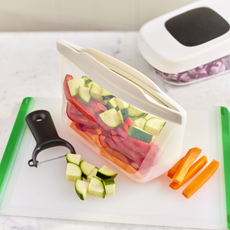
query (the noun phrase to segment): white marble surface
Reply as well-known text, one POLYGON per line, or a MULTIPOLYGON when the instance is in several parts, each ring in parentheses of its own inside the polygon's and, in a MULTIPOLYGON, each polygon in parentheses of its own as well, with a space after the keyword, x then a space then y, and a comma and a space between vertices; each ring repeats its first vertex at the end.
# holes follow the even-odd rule
MULTIPOLYGON (((164 83, 156 77, 151 66, 144 60, 139 51, 137 45, 137 32, 62 32, 42 33, 0 33, 0 128, 0 160, 2 156, 17 114, 18 109, 23 98, 29 96, 36 97, 61 98, 61 87, 59 75, 58 57, 55 43, 59 38, 63 38, 83 47, 91 47, 97 49, 122 61, 135 68, 150 78, 167 94, 183 106, 195 106, 218 105, 225 106, 230 110, 230 74, 226 74, 198 83, 182 87, 172 86, 164 83)), ((175 228, 162 227, 154 226, 139 226, 120 224, 98 223, 78 221, 57 220, 36 218, 15 217, 7 216, 0 216, 0 229, 3 230, 58 230, 87 229, 102 230, 106 229, 113 230, 121 229, 123 230, 134 229, 148 230, 146 229, 163 230, 177 229, 175 228)))

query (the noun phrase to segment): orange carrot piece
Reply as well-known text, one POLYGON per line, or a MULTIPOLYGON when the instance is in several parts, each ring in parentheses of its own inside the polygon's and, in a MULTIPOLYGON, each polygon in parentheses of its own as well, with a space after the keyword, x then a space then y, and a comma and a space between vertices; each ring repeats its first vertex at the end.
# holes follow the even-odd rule
POLYGON ((86 134, 87 133, 80 130, 76 128, 78 127, 76 127, 74 122, 71 122, 70 127, 76 132, 89 142, 93 145, 97 145, 93 142, 92 138, 91 138, 86 134))
POLYGON ((179 189, 182 185, 183 185, 195 175, 202 169, 207 162, 207 157, 205 156, 203 156, 193 164, 188 171, 185 177, 184 176, 184 180, 179 184, 178 184, 174 182, 173 182, 168 186, 175 190, 179 189))
POLYGON ((202 151, 200 148, 194 147, 195 148, 191 148, 187 153, 180 163, 172 179, 173 182, 180 184, 183 180, 186 174, 191 166, 202 151))
POLYGON ((209 180, 216 171, 217 170, 219 166, 219 162, 215 160, 212 160, 212 161, 197 177, 183 190, 182 194, 187 198, 189 198, 200 188, 209 180))
POLYGON ((131 174, 133 174, 137 172, 133 167, 125 163, 119 159, 117 157, 113 156, 106 151, 102 146, 100 149, 99 147, 99 154, 104 157, 108 159, 110 161, 117 165, 123 169, 127 172, 131 174))
POLYGON ((179 159, 181 160, 178 160, 176 164, 170 169, 169 170, 167 176, 171 178, 173 177, 179 165, 183 158, 179 159))

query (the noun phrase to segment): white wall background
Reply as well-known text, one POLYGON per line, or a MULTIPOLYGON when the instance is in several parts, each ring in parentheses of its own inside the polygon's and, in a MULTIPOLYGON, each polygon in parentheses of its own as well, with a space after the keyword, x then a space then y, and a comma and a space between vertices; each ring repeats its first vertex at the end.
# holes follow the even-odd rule
POLYGON ((61 30, 65 31, 76 30, 138 30, 146 22, 158 16, 193 2, 196 0, 0 0, 0 31, 54 31, 61 30))

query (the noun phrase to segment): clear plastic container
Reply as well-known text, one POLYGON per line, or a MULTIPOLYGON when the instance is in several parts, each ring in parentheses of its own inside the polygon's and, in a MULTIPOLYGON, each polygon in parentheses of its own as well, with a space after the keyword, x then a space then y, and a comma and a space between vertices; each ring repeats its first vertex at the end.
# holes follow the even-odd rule
POLYGON ((91 147, 93 151, 105 159, 128 178, 137 183, 144 183, 161 175, 167 171, 182 155, 181 150, 183 137, 186 121, 186 111, 175 102, 161 91, 155 84, 142 74, 121 62, 95 50, 91 49, 83 49, 63 40, 59 40, 57 43, 59 54, 59 60, 63 92, 63 101, 62 112, 63 122, 66 128, 78 141, 82 141, 91 147))
POLYGON ((228 11, 230 4, 229 0, 222 0, 218 1, 212 0, 205 0, 195 2, 161 16, 150 21, 143 25, 139 31, 138 46, 140 51, 143 56, 154 69, 158 76, 165 82, 171 84, 180 86, 198 82, 227 72, 230 68, 230 15, 228 11))

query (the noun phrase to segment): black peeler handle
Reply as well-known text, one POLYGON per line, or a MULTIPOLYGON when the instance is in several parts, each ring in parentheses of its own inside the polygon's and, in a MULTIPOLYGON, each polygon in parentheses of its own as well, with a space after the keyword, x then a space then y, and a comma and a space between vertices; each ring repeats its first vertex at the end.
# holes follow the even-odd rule
POLYGON ((71 152, 71 153, 75 153, 75 151, 72 145, 64 139, 60 138, 57 132, 51 116, 49 112, 45 110, 38 110, 31 113, 26 116, 26 121, 36 141, 36 146, 32 154, 32 159, 28 161, 29 166, 33 166, 37 167, 38 162, 36 158, 39 153, 40 152, 45 149, 57 146, 63 146, 68 148, 71 152))

